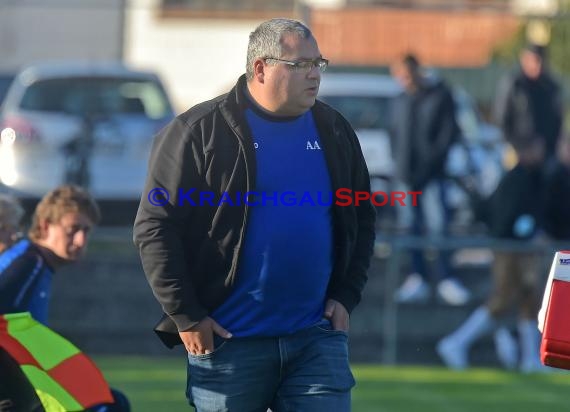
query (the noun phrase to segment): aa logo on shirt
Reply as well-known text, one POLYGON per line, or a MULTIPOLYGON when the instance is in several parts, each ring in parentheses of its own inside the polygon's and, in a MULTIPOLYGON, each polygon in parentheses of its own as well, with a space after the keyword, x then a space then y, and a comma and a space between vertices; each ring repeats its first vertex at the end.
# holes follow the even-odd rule
POLYGON ((306 146, 306 150, 321 150, 320 146, 319 145, 317 140, 315 140, 312 142, 309 140, 308 139, 306 146))

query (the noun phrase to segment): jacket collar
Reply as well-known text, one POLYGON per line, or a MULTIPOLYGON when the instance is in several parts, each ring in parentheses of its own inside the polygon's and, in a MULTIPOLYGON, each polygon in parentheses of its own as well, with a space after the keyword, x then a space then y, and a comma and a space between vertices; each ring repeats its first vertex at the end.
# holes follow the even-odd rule
MULTIPOLYGON (((246 166, 248 170, 248 190, 252 190, 255 186, 256 165, 252 134, 245 113, 247 108, 250 103, 245 93, 245 89, 247 86, 245 73, 238 80, 236 84, 230 91, 220 105, 220 110, 230 128, 234 131, 245 154, 246 166)), ((339 145, 338 143, 339 126, 335 125, 334 116, 330 107, 317 100, 311 109, 322 145, 332 184, 336 189, 339 179, 336 175, 335 160, 339 145)))
POLYGON ((236 84, 230 91, 222 101, 220 105, 220 111, 229 126, 233 131, 237 138, 240 146, 244 153, 246 167, 247 181, 247 190, 251 190, 255 187, 256 165, 256 161, 252 135, 245 113, 248 103, 245 93, 246 82, 245 73, 238 80, 236 84))
POLYGON ((249 128, 245 114, 247 108, 248 102, 247 96, 245 94, 246 82, 245 73, 238 80, 235 86, 230 91, 220 105, 221 112, 228 124, 236 133, 239 139, 244 143, 247 139, 251 144, 251 148, 253 151, 252 134, 249 128))

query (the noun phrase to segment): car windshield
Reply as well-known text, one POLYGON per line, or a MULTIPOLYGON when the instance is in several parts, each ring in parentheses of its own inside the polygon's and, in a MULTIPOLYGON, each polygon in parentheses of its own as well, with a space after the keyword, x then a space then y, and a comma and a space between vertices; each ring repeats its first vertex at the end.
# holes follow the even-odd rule
POLYGON ((171 114, 171 109, 163 89, 154 81, 143 79, 121 78, 101 78, 83 77, 81 78, 72 78, 50 79, 37 81, 27 88, 20 105, 20 109, 27 110, 49 112, 62 112, 81 116, 90 115, 133 114, 140 114, 152 119, 160 119, 171 114))
POLYGON ((348 120, 354 129, 387 129, 390 109, 390 98, 378 96, 357 96, 353 95, 341 96, 334 96, 321 96, 322 100, 336 109, 348 120))

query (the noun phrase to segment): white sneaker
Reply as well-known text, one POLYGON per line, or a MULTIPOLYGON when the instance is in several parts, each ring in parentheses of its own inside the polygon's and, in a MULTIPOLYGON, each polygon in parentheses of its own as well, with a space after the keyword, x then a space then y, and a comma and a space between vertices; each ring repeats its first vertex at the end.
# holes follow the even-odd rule
POLYGON ((426 281, 417 273, 413 273, 407 277, 406 281, 402 285, 395 293, 394 299, 400 303, 422 303, 427 301, 430 296, 430 288, 426 281))
POLYGON ((436 346, 436 350, 438 354, 441 358, 446 366, 451 369, 456 370, 461 370, 466 369, 469 365, 468 360, 467 351, 465 347, 459 344, 451 338, 443 338, 436 346))
POLYGON ((437 291, 439 296, 444 302, 448 304, 457 306, 464 305, 471 299, 471 293, 456 279, 449 278, 443 280, 438 283, 437 287, 437 291))
POLYGON ((494 334, 494 338, 496 353, 498 359, 505 369, 512 370, 516 368, 518 361, 518 344, 510 332, 505 328, 501 326, 494 334))

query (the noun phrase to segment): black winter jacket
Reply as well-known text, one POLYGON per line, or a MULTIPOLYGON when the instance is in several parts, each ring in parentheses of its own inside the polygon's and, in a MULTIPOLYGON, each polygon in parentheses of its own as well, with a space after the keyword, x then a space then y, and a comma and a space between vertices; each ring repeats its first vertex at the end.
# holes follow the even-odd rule
POLYGON ((529 239, 542 229, 543 221, 543 202, 544 198, 543 181, 543 174, 540 167, 531 167, 518 164, 503 176, 498 186, 491 196, 485 200, 484 205, 485 212, 484 219, 488 226, 490 235, 497 238, 518 240, 529 239), (529 216, 532 220, 532 225, 526 233, 517 233, 515 227, 516 221, 523 216, 529 216))
POLYGON ((538 136, 542 137, 546 144, 546 151, 547 157, 554 156, 557 142, 562 128, 563 115, 562 92, 560 86, 550 74, 544 73, 536 80, 530 80, 521 71, 506 78, 500 83, 495 106, 495 116, 503 131, 505 139, 516 148, 523 146, 533 139, 538 136))
POLYGON ((544 193, 545 197, 544 206, 544 226, 545 232, 555 240, 570 240, 570 220, 567 215, 570 209, 570 168, 557 159, 545 168, 545 174, 544 193))
POLYGON ((432 179, 444 176, 445 162, 449 151, 454 142, 459 138, 460 132, 455 116, 455 104, 449 88, 442 81, 432 82, 427 78, 419 91, 412 95, 404 92, 393 100, 390 130, 391 144, 396 167, 396 176, 414 190, 422 190, 432 179))
MULTIPOLYGON (((190 199, 196 204, 200 204, 199 191, 235 194, 255 190, 256 163, 252 137, 245 115, 247 104, 245 75, 229 93, 198 105, 179 116, 156 136, 150 158, 148 176, 134 225, 134 241, 139 249, 144 270, 151 287, 165 314, 155 329, 165 344, 171 347, 180 342, 178 331, 187 330, 209 314, 227 298, 234 283, 248 217, 248 205, 231 205, 226 202, 212 205, 192 206, 190 199), (165 206, 153 206, 150 201, 156 187, 168 191, 169 201, 165 206)), ((367 278, 367 271, 373 250, 375 211, 370 202, 363 202, 358 206, 332 206, 334 262, 326 297, 340 301, 350 312, 358 303, 367 278)), ((357 138, 349 124, 338 112, 318 100, 312 109, 328 168, 333 191, 339 188, 347 188, 357 191, 370 191, 369 176, 357 138)))

